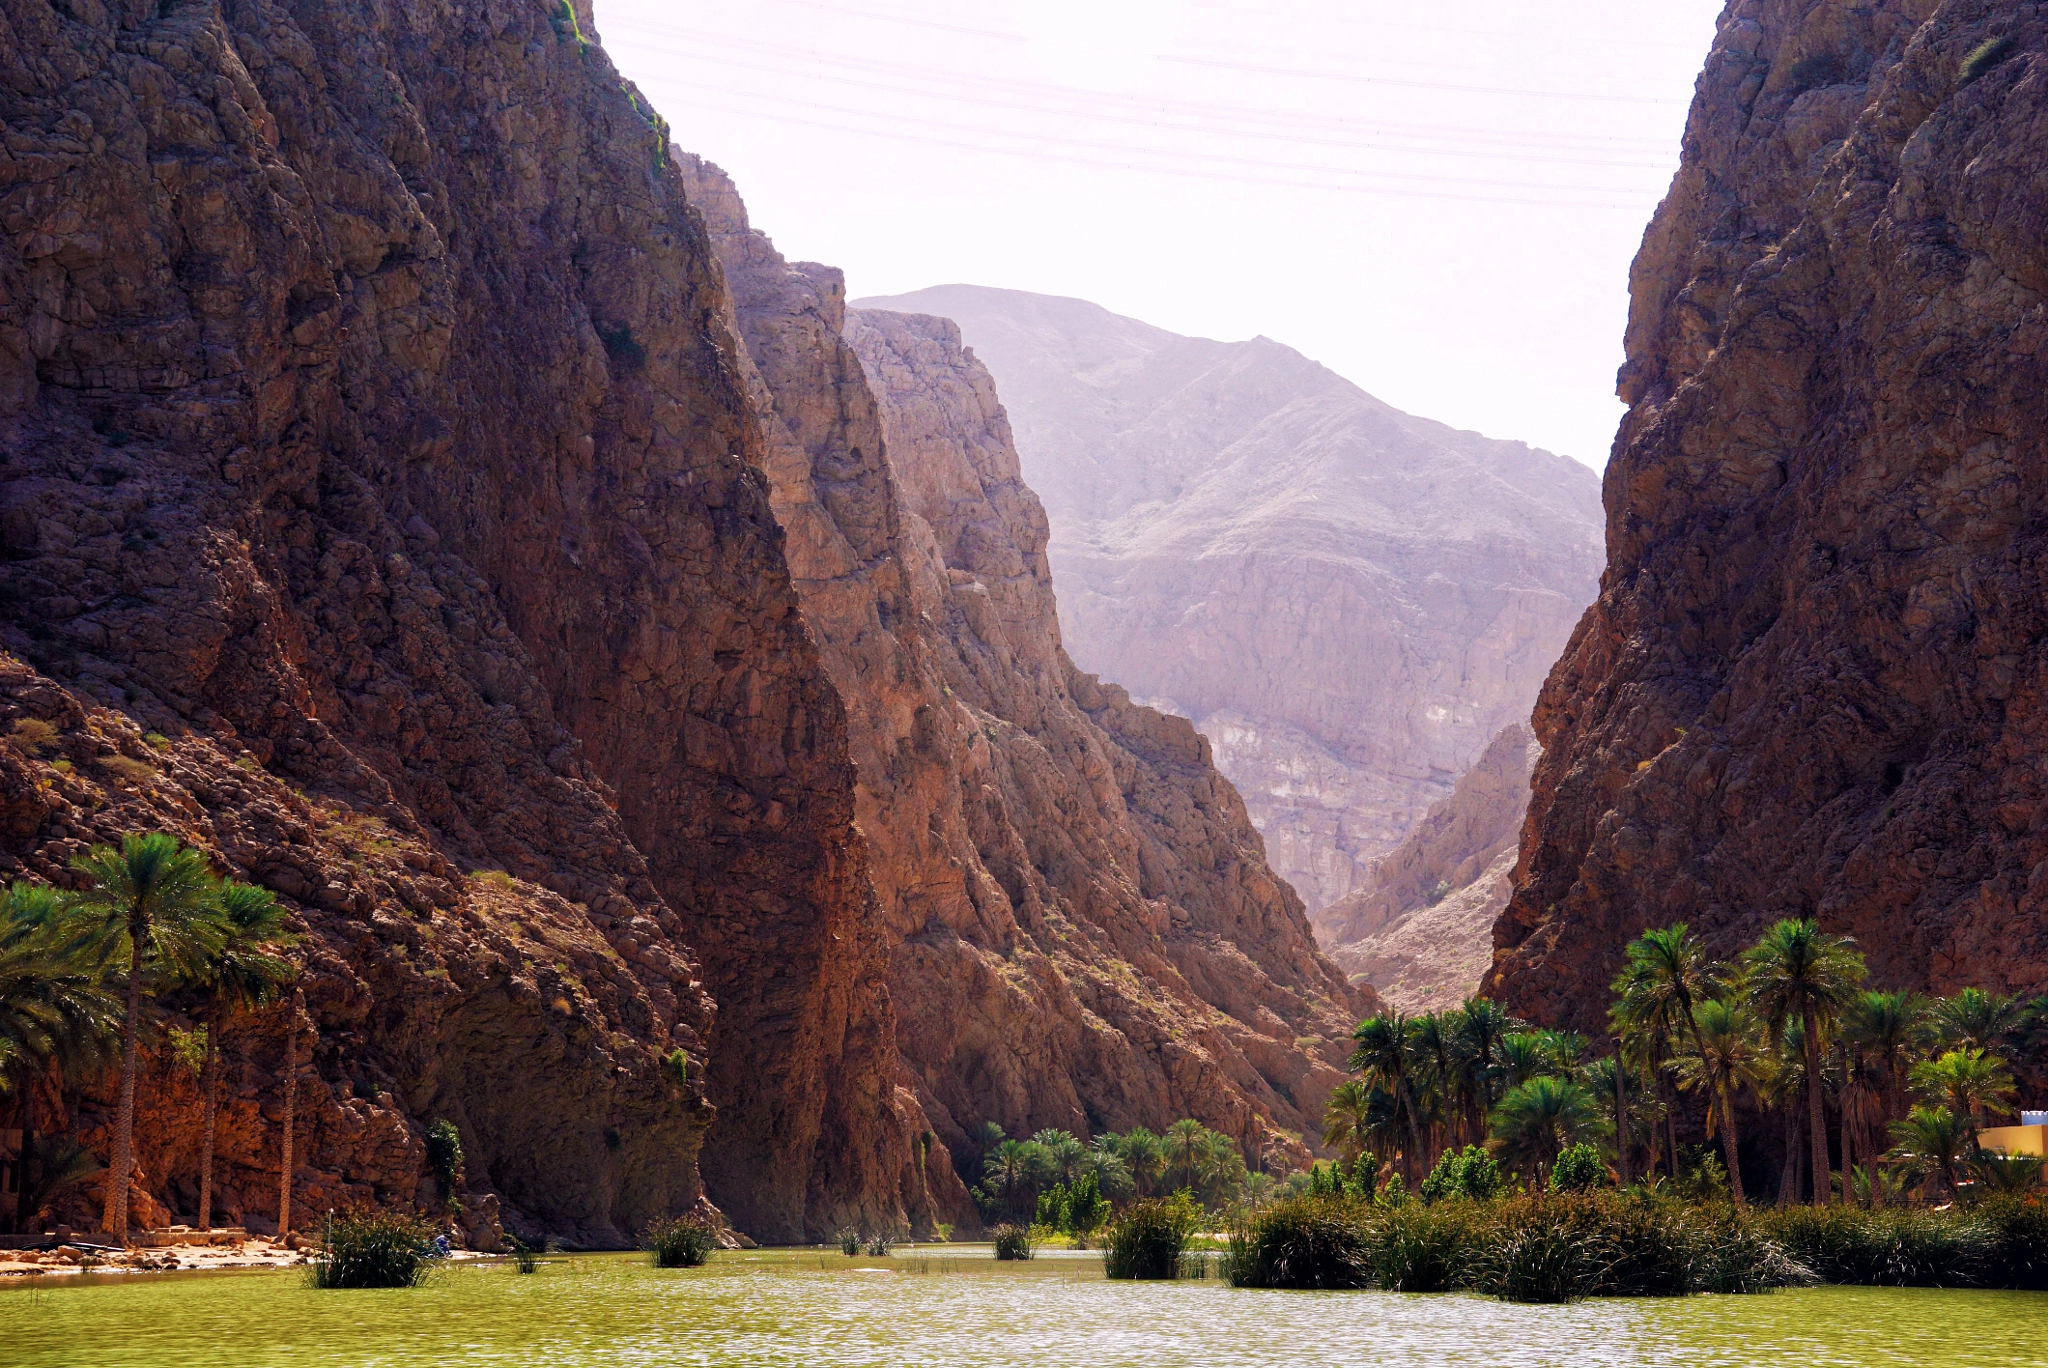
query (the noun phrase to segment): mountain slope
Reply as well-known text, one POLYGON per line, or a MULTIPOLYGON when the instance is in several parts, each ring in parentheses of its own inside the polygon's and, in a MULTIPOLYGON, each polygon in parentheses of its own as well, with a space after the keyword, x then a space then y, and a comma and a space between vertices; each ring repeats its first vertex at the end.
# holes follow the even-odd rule
POLYGON ((1686 919, 1717 954, 1731 953, 1779 916, 1807 915, 1858 938, 1878 985, 1948 992, 1968 983, 2030 995, 2048 985, 2048 459, 2048 235, 2040 157, 2048 142, 2048 19, 2037 6, 1895 0, 1844 8, 1791 0, 1734 0, 1722 21, 1690 112, 1683 163, 1636 260, 1621 394, 1630 404, 1606 479, 1610 557, 1601 592, 1545 686, 1534 720, 1543 745, 1512 903, 1498 925, 1491 985, 1514 1009, 1549 1022, 1596 1022, 1621 945, 1642 926, 1686 919))
POLYGON ((1262 338, 1235 344, 1176 336, 1081 301, 950 285, 869 304, 951 316, 995 375, 1016 428, 1027 477, 1046 499, 1065 638, 1078 661, 1197 721, 1265 836, 1271 860, 1314 910, 1342 897, 1460 775, 1501 727, 1521 719, 1595 582, 1599 553, 1595 476, 1569 459, 1447 428, 1394 410, 1290 349, 1262 338))
MULTIPOLYGON (((709 225, 729 288, 749 386, 767 433, 765 464, 795 583, 829 669, 846 699, 859 814, 877 895, 906 1124, 930 1130, 962 1162, 979 1159, 974 1138, 987 1120, 1017 1135, 1054 1125, 1083 1133, 1197 1116, 1254 1148, 1274 1129, 1312 1131, 1358 1014, 1369 1005, 1314 948, 1299 903, 1265 865, 1257 835, 1188 723, 1131 705, 1120 690, 1077 671, 1060 648, 1042 507, 1023 481, 993 385, 944 320, 871 312, 846 315, 837 271, 784 260, 749 222, 735 189, 718 167, 678 153, 691 198, 709 225)), ((933 1215, 972 1221, 949 1171, 930 1173, 933 1215)))

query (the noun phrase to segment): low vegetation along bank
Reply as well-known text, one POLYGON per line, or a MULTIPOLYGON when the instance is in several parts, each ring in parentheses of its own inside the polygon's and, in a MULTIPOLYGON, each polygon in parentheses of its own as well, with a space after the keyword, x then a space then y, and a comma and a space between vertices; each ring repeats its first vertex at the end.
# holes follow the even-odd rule
POLYGON ((1475 1200, 1374 1202, 1349 1195, 1293 1197, 1255 1214, 1234 1234, 1224 1270, 1236 1287, 1386 1290, 1423 1293, 1477 1291, 1515 1302, 1557 1303, 1598 1296, 1678 1296, 1701 1292, 1754 1293, 1813 1282, 1884 1286, 1983 1287, 2048 1290, 2048 1211, 2038 1198, 1997 1197, 1970 1209, 1785 1209, 1748 1213, 1729 1203, 1687 1203, 1654 1193, 1590 1192, 1475 1200))

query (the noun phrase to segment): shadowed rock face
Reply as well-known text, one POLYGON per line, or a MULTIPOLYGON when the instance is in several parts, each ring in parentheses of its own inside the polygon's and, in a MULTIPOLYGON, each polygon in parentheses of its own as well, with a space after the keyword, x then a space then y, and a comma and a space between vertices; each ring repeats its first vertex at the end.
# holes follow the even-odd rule
POLYGON ((1131 705, 1121 690, 1078 672, 1061 649, 1045 546, 1046 517, 1022 477, 992 382, 944 319, 845 310, 837 271, 784 261, 748 223, 734 187, 718 168, 686 156, 679 162, 716 241, 747 355, 743 366, 768 430, 765 459, 797 589, 847 703, 860 821, 870 852, 894 1025, 899 1115, 942 1141, 923 1172, 935 1214, 972 1220, 946 1158, 978 1159, 971 1137, 989 1119, 1016 1135, 1055 1125, 1081 1133, 1196 1116, 1249 1144, 1275 1126, 1299 1133, 1314 1128, 1356 1016, 1369 1005, 1314 948, 1297 898, 1271 873, 1242 805, 1187 722, 1131 705))
POLYGON ((1726 955, 1781 915, 1806 915, 1857 937, 1879 983, 1945 991, 1970 982, 2021 993, 2048 987, 2048 720, 2048 515, 2048 391, 2040 358, 2048 353, 2048 191, 2039 163, 2048 141, 2048 18, 2035 6, 1900 0, 1850 7, 1795 0, 1739 0, 1728 8, 1697 90, 1680 171, 1637 257, 1622 396, 1630 404, 1605 481, 1610 557, 1601 592, 1545 686, 1534 720, 1544 748, 1490 984, 1516 1012, 1588 1028, 1597 1018, 1623 942, 1642 927, 1684 918, 1726 955))
POLYGON ((1026 476, 1046 500, 1064 636, 1076 659, 1152 703, 1193 718, 1245 800, 1274 864, 1314 913, 1360 884, 1373 858, 1393 847, 1505 725, 1524 720, 1540 682, 1594 589, 1600 552, 1595 476, 1581 464, 1515 442, 1492 441, 1398 412, 1289 348, 1263 338, 1231 344, 1175 335, 1081 301, 965 286, 947 286, 868 304, 951 316, 996 377, 1016 427, 1026 476))
MULTIPOLYGON (((595 44, 590 13, 492 0, 191 4, 0 1, 0 192, 7 232, 0 240, 0 638, 15 659, 0 682, 4 868, 53 878, 81 844, 156 824, 200 842, 225 869, 276 888, 294 910, 320 1044, 308 1090, 314 1191, 331 1196, 370 1174, 380 1196, 408 1194, 420 1124, 445 1114, 462 1122, 473 1183, 499 1190, 516 1225, 609 1243, 699 1199, 698 1147, 715 1196, 745 1229, 784 1239, 895 1198, 859 1155, 886 1045, 879 963, 856 954, 874 919, 842 709, 790 584, 717 265, 656 129, 595 44)), ((190 1189, 190 1089, 167 1074, 144 1087, 143 1178, 167 1197, 190 1189)), ((276 1161, 274 1126, 226 1131, 233 1210, 274 1211, 251 1174, 276 1161)))
POLYGON ((1537 746, 1528 725, 1517 723, 1501 730, 1448 797, 1434 805, 1397 848, 1378 861, 1361 887, 1326 909, 1322 918, 1333 959, 1346 970, 1361 976, 1394 1005, 1413 1012, 1457 1003, 1475 991, 1491 959, 1491 927, 1506 904, 1537 746))

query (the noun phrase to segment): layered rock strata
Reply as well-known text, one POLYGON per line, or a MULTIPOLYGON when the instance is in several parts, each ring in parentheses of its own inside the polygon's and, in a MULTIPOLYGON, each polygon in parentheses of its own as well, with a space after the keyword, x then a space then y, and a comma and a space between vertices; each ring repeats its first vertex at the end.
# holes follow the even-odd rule
POLYGON ((1026 486, 992 382, 944 319, 845 310, 838 272, 784 261, 748 223, 732 185, 717 168, 680 158, 723 261, 758 407, 772 417, 766 462, 796 584, 847 702, 860 817, 880 898, 900 1061, 918 1114, 963 1162, 978 1158, 972 1135, 988 1120, 1017 1135, 1053 1125, 1084 1133, 1196 1116, 1245 1142, 1314 1129, 1356 1015, 1369 1005, 1315 949, 1298 901, 1269 868, 1242 805, 1187 722, 1132 705, 1122 691, 1077 670, 1061 648, 1040 504, 1026 486))
MULTIPOLYGON (((699 1154, 718 1203, 760 1238, 791 1238, 853 1218, 901 1220, 912 1149, 885 1133, 886 989, 879 961, 856 954, 875 917, 841 706, 791 586, 716 261, 669 158, 664 128, 596 46, 588 4, 405 0, 385 4, 0 0, 0 508, 5 788, 0 837, 8 871, 55 878, 86 843, 157 825, 200 843, 224 870, 275 888, 291 908, 317 1033, 306 1200, 409 1193, 426 1120, 457 1119, 478 1189, 499 1194, 514 1227, 609 1244, 701 1198, 699 1154)), ((166 1207, 189 1215, 192 1093, 165 1057, 143 1090, 142 1179, 166 1207)), ((223 1137, 232 1211, 258 1212, 275 1132, 250 1118, 276 1101, 251 1071, 223 1137)))
POLYGON ((1398 847, 1376 863, 1363 886, 1325 910, 1322 918, 1333 961, 1373 986, 1389 1003, 1411 1012, 1453 1004, 1476 991, 1491 960, 1493 924, 1506 905, 1528 798, 1530 769, 1539 751, 1529 726, 1519 723, 1502 729, 1446 799, 1432 807, 1398 847))
POLYGON ((1846 7, 1807 0, 1735 0, 1723 16, 1690 113, 1683 164, 1637 258, 1621 395, 1630 405, 1606 477, 1609 559, 1600 594, 1544 688, 1534 719, 1544 750, 1489 985, 1515 1010, 1549 1022, 1597 1021, 1622 943, 1642 926, 1684 919, 1727 955, 1781 915, 1816 916, 1826 929, 1856 935, 1878 984, 1946 992, 1969 983, 2021 994, 2048 988, 2048 458, 2048 232, 2041 154, 2048 145, 2048 14, 2035 4, 1898 0, 1846 7))
POLYGON ((1125 684, 1137 697, 1195 720, 1262 831, 1271 861, 1315 913, 1350 892, 1506 726, 1526 719, 1540 683, 1595 589, 1600 553, 1596 476, 1580 463, 1514 442, 1492 440, 1400 412, 1270 338, 1228 343, 1177 335, 1078 300, 966 286, 945 286, 867 304, 950 316, 995 375, 1015 424, 1026 477, 1046 499, 1064 639, 1079 664, 1125 684))

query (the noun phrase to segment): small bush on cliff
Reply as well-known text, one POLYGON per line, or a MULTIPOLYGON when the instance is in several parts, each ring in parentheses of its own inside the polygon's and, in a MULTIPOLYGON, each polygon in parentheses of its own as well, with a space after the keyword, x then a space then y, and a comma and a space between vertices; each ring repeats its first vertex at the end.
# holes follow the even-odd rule
POLYGON ((1967 85, 1989 71, 2011 54, 2015 46, 2014 40, 2008 36, 1988 39, 1976 47, 1964 58, 1959 71, 1960 83, 1967 85))
POLYGON ((1035 1257, 1035 1249, 1030 1228, 1015 1224, 1001 1224, 991 1228, 990 1233, 994 1243, 994 1257, 998 1260, 1007 1261, 1028 1260, 1035 1257))
POLYGON ((1178 1275, 1180 1258, 1197 1226, 1199 1210, 1184 1192, 1171 1199, 1138 1201, 1110 1222, 1105 1231, 1105 1273, 1112 1279, 1171 1279, 1178 1275))
POLYGON ((442 1118, 428 1126, 425 1138, 427 1163, 440 1188, 444 1202, 452 1210, 459 1210, 458 1186, 464 1158, 460 1134, 453 1122, 442 1118))
POLYGON ((434 1253, 435 1229, 412 1213, 391 1211, 347 1212, 328 1219, 321 1248, 310 1267, 312 1285, 324 1289, 404 1288, 418 1286, 424 1279, 434 1253))
POLYGON ((697 1217, 682 1217, 653 1222, 643 1235, 643 1245, 651 1252, 655 1266, 663 1268, 696 1267, 703 1265, 719 1245, 718 1230, 709 1222, 697 1217))

